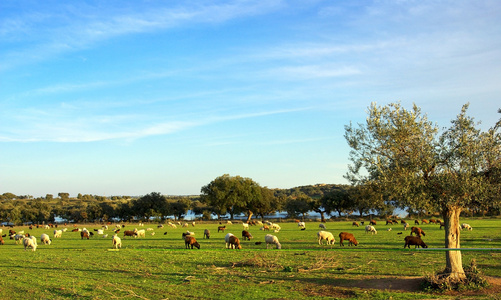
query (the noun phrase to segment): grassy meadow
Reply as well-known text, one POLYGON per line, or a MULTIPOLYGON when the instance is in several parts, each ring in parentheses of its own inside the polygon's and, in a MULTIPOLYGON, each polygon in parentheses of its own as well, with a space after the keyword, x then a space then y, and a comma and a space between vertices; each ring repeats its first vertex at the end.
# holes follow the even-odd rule
MULTIPOLYGON (((263 239, 266 233, 255 226, 249 227, 254 239, 250 241, 242 241, 242 250, 225 249, 224 236, 228 231, 241 238, 242 224, 227 225, 226 233, 217 233, 217 223, 199 223, 189 227, 201 245, 201 249, 186 250, 181 234, 188 228, 157 228, 157 224, 147 224, 143 227, 128 223, 123 230, 152 228, 144 238, 121 237, 123 246, 119 251, 111 251, 112 225, 105 232, 107 238, 96 235, 89 240, 81 240, 79 232, 71 232, 72 226, 50 245, 40 245, 40 234, 46 233, 53 237, 53 229, 30 229, 26 226, 14 227, 16 231, 23 230, 37 237, 38 245, 37 251, 24 251, 24 247, 5 237, 5 245, 0 246, 0 299, 229 299, 419 299, 429 299, 430 295, 414 288, 421 277, 443 269, 445 265, 444 251, 403 249, 405 236, 410 233, 400 225, 377 225, 378 235, 365 234, 363 226, 352 227, 351 221, 326 222, 327 229, 337 238, 335 246, 318 245, 315 234, 319 231, 318 222, 306 222, 306 230, 301 231, 294 222, 281 222, 282 231, 273 234, 279 237, 283 249, 267 249, 263 239), (340 247, 338 234, 343 231, 352 232, 360 244, 356 247, 340 247), (203 239, 203 232, 207 227, 211 232, 211 239, 203 239), (256 246, 255 241, 264 242, 256 246)), ((501 250, 470 251, 466 248, 501 248, 501 219, 472 219, 462 221, 472 225, 473 231, 462 231, 463 264, 468 265, 473 258, 486 276, 501 277, 501 250)), ((444 248, 444 233, 437 224, 419 226, 427 233, 423 239, 430 248, 444 248)), ((96 223, 77 226, 92 230, 102 227, 96 223)), ((493 295, 471 296, 477 298, 500 299, 493 295)), ((432 295, 434 299, 449 298, 443 295, 432 295)))

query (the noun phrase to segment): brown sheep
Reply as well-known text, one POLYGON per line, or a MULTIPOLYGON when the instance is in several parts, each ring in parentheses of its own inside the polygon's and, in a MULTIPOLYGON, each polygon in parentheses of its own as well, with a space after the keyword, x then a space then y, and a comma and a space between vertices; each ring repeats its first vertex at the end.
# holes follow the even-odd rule
POLYGON ((437 224, 437 221, 434 219, 430 219, 429 221, 430 225, 431 223, 436 224, 437 224))
POLYGON ((81 236, 81 240, 82 239, 86 238, 89 239, 89 233, 86 231, 82 231, 80 232, 81 236))
POLYGON ((185 238, 185 243, 186 249, 190 249, 190 245, 191 247, 192 250, 194 246, 195 247, 200 250, 200 245, 193 236, 187 235, 185 238))
POLYGON ((353 245, 357 246, 358 244, 358 243, 353 234, 345 232, 341 232, 339 235, 340 241, 340 246, 344 246, 343 241, 344 240, 348 240, 349 242, 349 246, 353 245))
POLYGON ((417 235, 415 236, 421 237, 421 235, 425 236, 425 233, 421 228, 417 227, 412 227, 411 230, 411 236, 413 233, 417 235))
POLYGON ((204 240, 205 238, 210 239, 210 231, 207 229, 205 229, 204 232, 204 240))
MULTIPOLYGON (((125 232, 124 230, 124 237, 129 236, 137 237, 137 232, 135 231, 130 230, 126 230, 125 232)), ((114 232, 117 233, 119 232, 114 232)))
POLYGON ((388 224, 392 225, 393 223, 393 221, 391 220, 386 220, 386 224, 384 225, 388 225, 388 224))
POLYGON ((406 236, 404 240, 405 240, 405 243, 404 248, 408 247, 409 249, 410 247, 410 245, 415 245, 415 248, 422 246, 420 247, 424 248, 428 248, 428 246, 424 243, 420 237, 410 236, 406 236))
POLYGON ((243 240, 251 240, 253 237, 248 231, 244 230, 242 232, 242 236, 243 240))
POLYGON ((4 245, 4 241, 2 237, 0 235, 0 244, 3 245, 4 245))
POLYGON ((374 220, 370 220, 370 225, 377 225, 376 221, 374 220))
POLYGON ((420 224, 418 220, 415 220, 415 225, 419 225, 420 224))
POLYGON ((422 224, 427 224, 430 222, 428 220, 424 219, 422 220, 422 224))
POLYGON ((226 228, 226 226, 218 226, 218 234, 221 230, 224 234, 224 232, 226 228))
POLYGON ((440 228, 438 229, 442 229, 442 227, 445 227, 445 222, 440 221, 440 228))
POLYGON ((359 223, 357 222, 353 222, 352 225, 353 226, 359 227, 359 223))
POLYGON ((235 249, 242 249, 239 239, 237 237, 230 233, 228 233, 225 237, 226 248, 235 249))

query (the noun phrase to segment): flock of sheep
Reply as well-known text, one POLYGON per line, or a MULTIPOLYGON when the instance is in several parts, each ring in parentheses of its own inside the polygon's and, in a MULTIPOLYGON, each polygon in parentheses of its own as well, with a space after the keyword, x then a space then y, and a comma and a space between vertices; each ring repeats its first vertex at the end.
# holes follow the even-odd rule
MULTIPOLYGON (((15 232, 11 229, 9 232, 9 238, 15 240, 16 244, 23 244, 25 251, 29 248, 35 252, 38 246, 36 237, 22 231, 15 232)), ((249 225, 259 225, 261 230, 279 232, 281 229, 280 225, 269 222, 252 221, 250 224, 246 223, 242 223, 243 227, 242 236, 242 240, 251 240, 253 237, 249 231, 249 225)), ((424 231, 419 227, 413 226, 410 231, 410 235, 404 238, 405 243, 404 248, 412 246, 426 248, 428 247, 421 237, 426 235, 424 231)), ((325 239, 327 245, 334 245, 335 241, 334 235, 330 232, 326 231, 326 226, 320 222, 319 227, 321 230, 317 232, 318 245, 322 245, 325 239)), ((194 236, 194 232, 187 231, 182 233, 186 249, 191 249, 195 248, 200 249, 200 245, 194 236)), ((227 249, 243 249, 238 237, 231 233, 227 233, 224 238, 227 249)), ((118 234, 123 226, 118 225, 113 229, 112 244, 112 249, 116 250, 121 249, 122 245, 121 239, 118 234)), ((283 248, 277 236, 270 234, 266 234, 264 240, 267 249, 271 246, 275 245, 277 250, 283 248)), ((344 246, 343 241, 349 241, 349 246, 353 245, 357 246, 358 242, 352 233, 342 232, 338 235, 340 240, 340 246, 344 246)), ((153 231, 151 228, 138 230, 136 227, 134 230, 127 230, 123 232, 125 237, 145 237, 147 231, 153 231)), ((370 224, 365 226, 365 233, 377 234, 376 226, 376 221, 370 219, 370 224)), ((95 234, 87 230, 86 228, 80 229, 75 228, 71 231, 79 231, 82 239, 88 239, 95 234)), ((40 238, 41 243, 45 245, 50 245, 52 241, 47 233, 43 233, 40 238)), ((109 228, 105 225, 102 229, 93 229, 105 239, 109 236, 104 232, 109 228)), ((67 228, 54 230, 53 238, 60 238, 67 228)), ((441 220, 422 220, 422 224, 436 223, 444 226, 441 220)), ((306 230, 306 223, 296 220, 298 227, 302 230, 306 230)), ((459 229, 472 230, 470 224, 462 223, 459 229)), ((210 239, 210 231, 205 228, 203 238, 210 239)), ((405 231, 409 228, 409 224, 402 219, 401 222, 405 231)), ((397 220, 387 220, 386 225, 390 224, 399 224, 397 220)), ((218 232, 223 232, 226 230, 226 226, 218 226, 218 232)), ((2 237, 3 229, 0 228, 0 244, 4 244, 2 237)), ((168 221, 167 225, 173 228, 178 227, 174 224, 168 221)), ((359 222, 353 222, 352 226, 360 227, 359 222)), ((179 226, 188 227, 188 223, 180 224, 179 222, 179 226)), ((161 223, 157 228, 164 228, 161 223)), ((415 220, 415 224, 419 225, 419 221, 415 220)), ((230 220, 226 224, 232 224, 230 220)), ((195 222, 192 222, 192 226, 195 226, 195 222)), ((50 228, 46 224, 44 228, 50 228)), ((256 242, 257 246, 262 242, 256 242)), ((386 230, 390 231, 393 229, 389 228, 386 230)), ((364 221, 360 223, 364 226, 364 221)), ((140 223, 139 226, 145 226, 140 223)))

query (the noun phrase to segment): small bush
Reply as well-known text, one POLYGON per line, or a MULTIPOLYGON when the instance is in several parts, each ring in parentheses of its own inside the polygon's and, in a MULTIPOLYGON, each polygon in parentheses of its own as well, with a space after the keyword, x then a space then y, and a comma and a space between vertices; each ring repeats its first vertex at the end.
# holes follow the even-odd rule
POLYGON ((422 285, 422 289, 429 292, 440 292, 455 291, 478 290, 483 289, 489 287, 489 283, 485 277, 477 267, 475 258, 471 262, 470 266, 464 267, 466 277, 467 278, 463 281, 458 282, 453 280, 449 277, 447 273, 443 272, 442 273, 425 276, 425 279, 422 285))

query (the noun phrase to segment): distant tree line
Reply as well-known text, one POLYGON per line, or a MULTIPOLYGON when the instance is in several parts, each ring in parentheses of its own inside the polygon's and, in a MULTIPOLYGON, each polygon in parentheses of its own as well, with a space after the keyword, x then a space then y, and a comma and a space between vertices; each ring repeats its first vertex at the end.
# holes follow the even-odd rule
MULTIPOLYGON (((390 201, 379 201, 378 195, 366 187, 334 184, 307 185, 288 189, 271 189, 261 186, 249 178, 224 174, 201 188, 201 195, 185 196, 167 196, 154 192, 140 197, 120 196, 107 197, 87 194, 70 197, 68 193, 58 193, 57 198, 48 193, 45 197, 35 198, 31 196, 6 193, 0 195, 0 221, 16 224, 31 223, 39 224, 55 222, 55 216, 73 222, 144 221, 152 220, 162 222, 168 218, 182 221, 190 211, 197 219, 204 220, 241 217, 261 219, 279 212, 286 212, 288 218, 307 219, 312 211, 320 214, 322 222, 331 216, 364 218, 372 214, 383 218, 391 216, 396 208, 390 201)), ((462 213, 469 215, 501 215, 500 207, 494 205, 480 208, 472 207, 462 213)), ((438 213, 434 211, 406 208, 410 216, 421 217, 438 213)))

